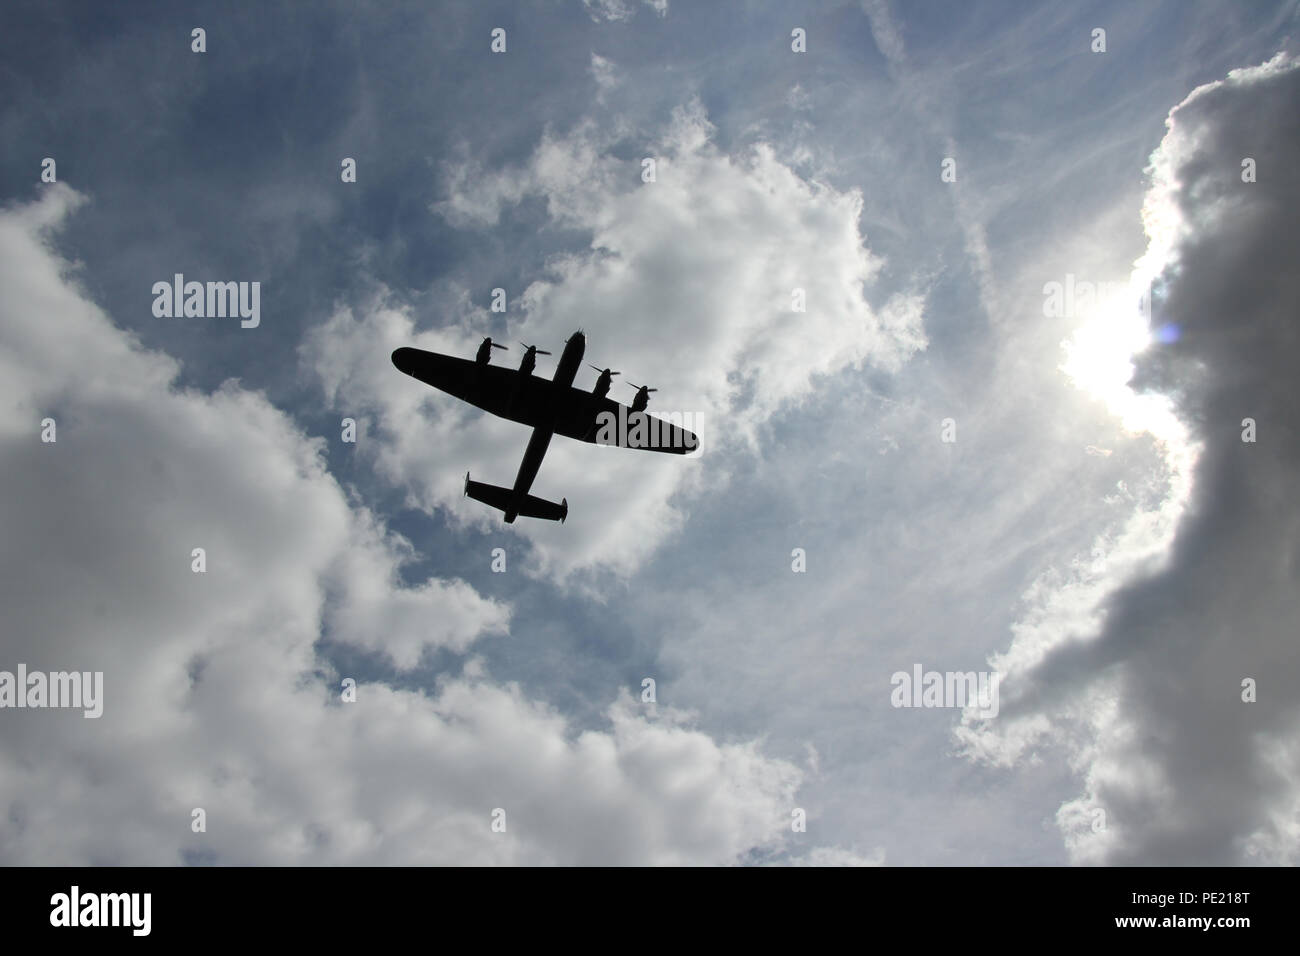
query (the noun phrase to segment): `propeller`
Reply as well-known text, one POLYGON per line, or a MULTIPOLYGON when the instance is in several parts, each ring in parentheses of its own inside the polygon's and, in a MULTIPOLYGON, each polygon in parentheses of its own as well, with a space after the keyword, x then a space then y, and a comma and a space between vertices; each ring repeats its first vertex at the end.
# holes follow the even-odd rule
POLYGON ((519 343, 524 346, 526 350, 542 355, 551 355, 550 351, 544 351, 539 349, 535 346, 531 346, 521 342, 519 343))
POLYGON ((475 363, 481 366, 485 366, 490 364, 491 348, 506 350, 508 347, 493 341, 490 337, 485 337, 481 343, 475 355, 475 363))
POLYGON ((589 363, 589 367, 594 369, 603 374, 608 374, 612 376, 619 375, 622 373, 619 371, 611 371, 609 368, 603 369, 589 363))
POLYGON ((637 394, 630 409, 634 412, 644 412, 650 399, 648 394, 658 390, 644 386, 638 386, 630 382, 626 383, 637 389, 637 394))

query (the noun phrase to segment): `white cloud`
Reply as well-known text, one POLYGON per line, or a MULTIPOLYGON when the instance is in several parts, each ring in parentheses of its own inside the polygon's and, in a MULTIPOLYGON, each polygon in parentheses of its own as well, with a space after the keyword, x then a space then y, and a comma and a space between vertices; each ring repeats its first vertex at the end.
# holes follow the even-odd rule
POLYGON ((591 58, 589 70, 597 87, 597 95, 598 101, 603 101, 604 97, 615 87, 619 84, 620 78, 612 61, 593 52, 591 58))
POLYGON ((852 851, 833 847, 816 847, 803 857, 790 860, 790 865, 821 867, 879 867, 884 865, 886 855, 883 848, 878 848, 870 854, 864 856, 852 851))
MULTIPOLYGON (((628 22, 636 15, 636 7, 632 0, 583 0, 583 5, 593 22, 628 22)), ((643 4, 648 7, 660 18, 666 18, 669 8, 669 0, 642 0, 643 4)))
POLYGON ((624 22, 630 20, 635 14, 635 7, 626 0, 583 0, 583 4, 592 20, 596 22, 624 22))
POLYGON ((792 765, 765 758, 753 742, 717 743, 676 714, 644 715, 625 694, 608 710, 609 729, 579 731, 548 706, 491 681, 477 660, 427 693, 362 678, 356 704, 339 701, 339 679, 316 649, 321 635, 387 655, 398 669, 412 666, 426 645, 463 653, 480 634, 504 634, 510 611, 456 580, 401 587, 396 574, 411 547, 348 499, 323 466, 321 441, 308 438, 263 396, 229 381, 213 395, 175 387, 176 361, 140 347, 77 289, 74 270, 43 243, 80 200, 70 189, 56 185, 37 202, 0 212, 0 268, 6 293, 0 306, 0 500, 6 502, 0 585, 6 616, 3 668, 103 670, 104 716, 88 721, 78 712, 5 709, 0 740, 0 859, 9 864, 326 863, 728 863, 757 849, 778 850, 800 773, 792 765), (58 419, 58 442, 41 444, 38 423, 46 414, 58 419), (207 573, 192 573, 190 549, 207 548, 207 573), (207 833, 191 833, 191 809, 206 810, 207 833), (491 832, 491 811, 506 808, 507 833, 491 832))
MULTIPOLYGON (((601 450, 565 440, 552 443, 535 493, 570 500, 569 521, 562 530, 539 522, 519 522, 514 531, 532 541, 541 568, 562 577, 585 567, 630 574, 687 517, 692 489, 723 487, 740 451, 757 440, 758 430, 779 409, 799 402, 815 390, 819 376, 868 365, 893 372, 925 344, 919 297, 895 296, 874 310, 864 297, 883 264, 867 250, 858 230, 862 194, 800 179, 763 144, 740 160, 725 155, 711 143, 712 129, 697 103, 677 111, 658 143, 645 149, 657 161, 655 182, 642 182, 640 162, 616 158, 595 124, 584 123, 562 138, 548 133, 525 165, 487 172, 468 162, 448 170, 450 197, 435 210, 464 228, 491 226, 504 207, 532 194, 544 197, 554 222, 591 233, 589 249, 552 257, 548 274, 521 292, 506 338, 557 347, 579 326, 586 330, 589 362, 622 370, 627 380, 660 388, 650 409, 703 415, 701 460, 601 450), (805 290, 807 312, 793 311, 794 289, 805 290)), ((377 305, 361 316, 341 312, 311 337, 304 357, 340 402, 373 411, 379 424, 378 467, 424 508, 445 507, 465 519, 496 525, 500 517, 460 497, 464 468, 495 484, 510 483, 528 434, 518 426, 483 417, 397 373, 387 361, 388 350, 404 344, 469 356, 490 327, 486 310, 473 311, 455 327, 417 334, 405 309, 377 305)), ((584 368, 575 385, 590 388, 596 374, 584 368)), ((615 394, 627 402, 632 394, 620 384, 615 394)))

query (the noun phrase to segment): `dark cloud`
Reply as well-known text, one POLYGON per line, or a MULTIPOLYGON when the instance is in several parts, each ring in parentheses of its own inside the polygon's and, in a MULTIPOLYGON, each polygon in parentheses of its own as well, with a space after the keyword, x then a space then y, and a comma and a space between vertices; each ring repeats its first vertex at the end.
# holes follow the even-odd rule
POLYGON ((1116 592, 1105 604, 1105 625, 1097 639, 1060 645, 1019 681, 1021 700, 1003 706, 1017 716, 1051 712, 1084 689, 1098 705, 1112 692, 1115 714, 1101 721, 1097 744, 1088 761, 1088 806, 1105 810, 1106 828, 1079 846, 1082 860, 1122 864, 1215 864, 1294 861, 1296 792, 1295 736, 1300 707, 1300 657, 1295 654, 1300 606, 1297 590, 1300 507, 1296 499, 1300 346, 1300 271, 1296 270, 1300 185, 1293 170, 1300 145, 1300 71, 1293 60, 1279 59, 1198 89, 1170 113, 1168 134, 1154 158, 1155 181, 1146 208, 1178 231, 1160 283, 1155 322, 1177 326, 1177 340, 1150 349, 1138 359, 1134 388, 1168 393, 1202 449, 1192 474, 1191 493, 1165 569, 1116 592), (1242 702, 1244 678, 1258 682, 1258 702, 1242 702), (1257 182, 1242 182, 1244 158, 1256 161, 1257 182), (1258 441, 1241 440, 1246 417, 1256 422, 1258 441))

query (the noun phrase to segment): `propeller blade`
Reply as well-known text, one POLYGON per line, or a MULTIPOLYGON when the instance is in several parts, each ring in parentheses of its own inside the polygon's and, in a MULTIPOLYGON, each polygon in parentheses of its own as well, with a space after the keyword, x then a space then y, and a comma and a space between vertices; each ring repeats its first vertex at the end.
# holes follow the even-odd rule
POLYGON ((508 350, 508 346, 500 344, 495 342, 489 341, 491 347, 504 350, 508 350))

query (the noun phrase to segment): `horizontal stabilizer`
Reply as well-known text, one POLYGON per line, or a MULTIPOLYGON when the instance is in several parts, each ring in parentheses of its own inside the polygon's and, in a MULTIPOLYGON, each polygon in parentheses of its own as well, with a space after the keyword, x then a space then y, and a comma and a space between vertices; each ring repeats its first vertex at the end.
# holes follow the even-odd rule
POLYGON ((467 473, 465 488, 466 495, 505 513, 505 523, 512 523, 518 515, 549 520, 557 520, 563 523, 567 516, 567 498, 558 504, 532 495, 517 497, 511 489, 470 480, 467 473))

